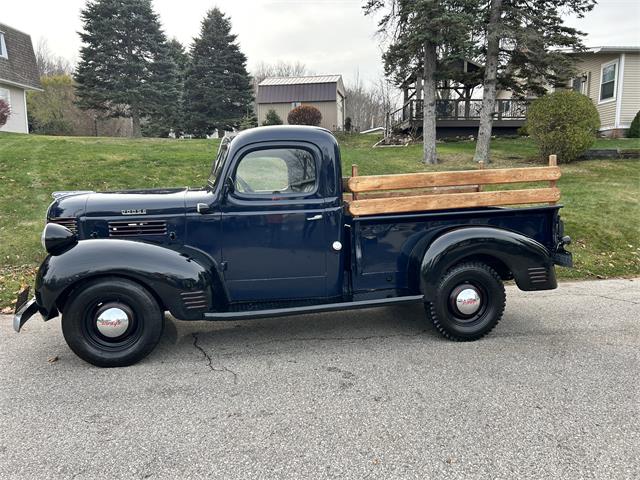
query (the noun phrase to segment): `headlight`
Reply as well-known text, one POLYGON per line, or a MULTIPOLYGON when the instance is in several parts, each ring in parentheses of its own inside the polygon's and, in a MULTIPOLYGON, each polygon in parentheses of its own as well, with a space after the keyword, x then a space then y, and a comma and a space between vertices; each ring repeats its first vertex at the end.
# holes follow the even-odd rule
POLYGON ((41 241, 44 249, 51 255, 58 255, 65 252, 67 250, 77 244, 77 238, 70 230, 63 226, 55 223, 48 223, 45 227, 42 234, 41 241))

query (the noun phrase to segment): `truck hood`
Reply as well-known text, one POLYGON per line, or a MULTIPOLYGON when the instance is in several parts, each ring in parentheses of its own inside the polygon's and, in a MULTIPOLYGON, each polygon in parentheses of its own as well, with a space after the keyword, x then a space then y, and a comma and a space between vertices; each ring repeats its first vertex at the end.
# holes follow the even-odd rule
POLYGON ((47 218, 96 217, 112 217, 123 216, 130 217, 134 216, 173 215, 185 212, 185 195, 188 189, 185 187, 181 188, 132 190, 106 192, 80 191, 57 192, 53 193, 54 199, 47 214, 47 218))

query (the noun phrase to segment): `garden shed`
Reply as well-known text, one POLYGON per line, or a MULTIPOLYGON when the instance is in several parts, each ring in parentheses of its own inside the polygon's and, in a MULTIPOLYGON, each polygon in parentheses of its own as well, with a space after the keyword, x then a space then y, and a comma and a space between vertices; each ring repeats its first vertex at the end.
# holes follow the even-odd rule
POLYGON ((274 110, 283 121, 287 125, 287 116, 292 109, 300 105, 309 105, 317 108, 322 114, 321 126, 333 131, 342 130, 344 125, 345 97, 345 89, 341 75, 321 75, 317 76, 285 77, 268 77, 259 83, 256 102, 258 120, 261 125, 269 110, 274 110))

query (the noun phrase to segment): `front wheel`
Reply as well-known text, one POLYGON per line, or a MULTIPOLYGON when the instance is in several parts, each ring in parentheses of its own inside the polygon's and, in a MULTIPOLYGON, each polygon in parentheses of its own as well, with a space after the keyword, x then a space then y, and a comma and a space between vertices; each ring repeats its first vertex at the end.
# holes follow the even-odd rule
POLYGON ((470 262, 455 266, 445 273, 438 283, 435 298, 430 302, 425 304, 427 317, 441 334, 449 339, 457 341, 470 341, 479 339, 489 333, 497 324, 501 318, 505 307, 506 296, 503 283, 496 271, 484 263, 470 262))
POLYGON ((164 325, 164 314, 155 298, 142 286, 129 280, 114 277, 94 280, 74 291, 64 310, 62 321, 62 328, 65 339, 71 350, 84 360, 94 365, 102 367, 113 367, 126 366, 136 363, 150 353, 160 340, 164 325))

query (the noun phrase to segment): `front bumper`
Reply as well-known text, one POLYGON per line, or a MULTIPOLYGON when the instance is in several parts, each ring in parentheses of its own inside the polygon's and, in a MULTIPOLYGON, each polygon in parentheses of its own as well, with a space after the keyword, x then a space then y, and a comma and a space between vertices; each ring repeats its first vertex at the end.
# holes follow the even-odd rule
POLYGON ((13 327, 16 332, 19 332, 22 327, 27 320, 39 311, 35 298, 33 298, 26 302, 21 306, 17 308, 14 314, 13 323, 13 327))

